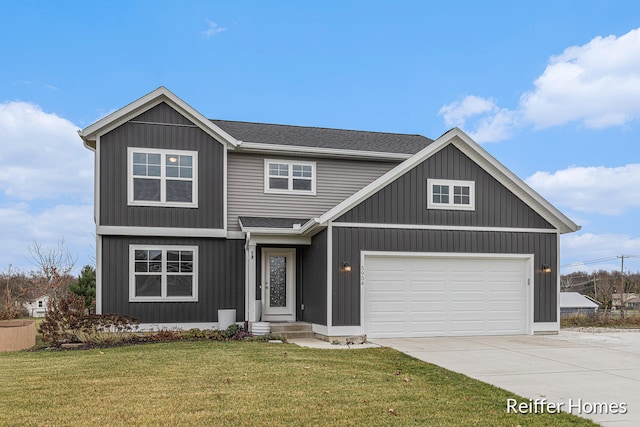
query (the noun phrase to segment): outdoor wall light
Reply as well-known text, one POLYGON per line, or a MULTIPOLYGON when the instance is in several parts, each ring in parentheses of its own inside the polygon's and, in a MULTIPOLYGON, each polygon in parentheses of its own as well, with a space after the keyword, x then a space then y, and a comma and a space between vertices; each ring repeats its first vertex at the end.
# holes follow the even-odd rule
POLYGON ((541 267, 541 271, 545 273, 550 273, 552 271, 550 266, 546 264, 543 264, 541 267))
POLYGON ((346 262, 343 262, 342 265, 342 271, 347 272, 351 272, 351 268, 352 270, 350 263, 346 262))

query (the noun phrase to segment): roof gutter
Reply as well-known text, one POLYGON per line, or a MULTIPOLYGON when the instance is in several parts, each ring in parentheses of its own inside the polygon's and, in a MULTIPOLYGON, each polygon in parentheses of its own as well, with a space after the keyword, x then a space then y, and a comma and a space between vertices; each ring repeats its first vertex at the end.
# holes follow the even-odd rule
POLYGON ((243 141, 238 141, 238 145, 234 148, 239 151, 247 152, 273 154, 274 152, 284 154, 313 155, 316 157, 334 157, 383 160, 402 161, 408 159, 414 154, 356 150, 318 147, 298 146, 279 144, 260 143, 243 141))

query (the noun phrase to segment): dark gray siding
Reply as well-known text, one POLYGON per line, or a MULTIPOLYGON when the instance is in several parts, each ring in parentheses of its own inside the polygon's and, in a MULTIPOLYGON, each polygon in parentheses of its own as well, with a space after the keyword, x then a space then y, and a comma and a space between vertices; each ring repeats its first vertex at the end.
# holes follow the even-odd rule
POLYGON ((332 324, 335 326, 360 325, 360 254, 362 250, 385 251, 478 253, 534 254, 534 322, 555 322, 557 318, 557 282, 555 273, 543 273, 539 271, 541 264, 549 264, 553 272, 557 272, 557 235, 553 233, 522 233, 463 231, 384 229, 333 227, 332 283, 332 324), (339 266, 346 261, 352 265, 352 271, 348 273, 339 271, 339 266))
POLYGON ((189 125, 193 126, 192 122, 175 110, 166 103, 162 102, 156 106, 144 112, 131 120, 133 121, 167 124, 189 125))
POLYGON ((302 314, 302 320, 318 324, 326 325, 327 321, 327 254, 327 231, 324 230, 313 237, 311 246, 304 247, 302 253, 303 261, 302 294, 302 302, 305 308, 302 314))
POLYGON ((337 219, 338 222, 415 224, 497 227, 530 228, 553 228, 549 223, 453 145, 449 145, 403 175, 337 219), (475 211, 437 210, 427 210, 427 178, 438 179, 469 180, 475 182, 475 211))
POLYGON ((237 321, 244 321, 244 240, 183 238, 133 237, 106 236, 102 237, 102 263, 103 313, 114 313, 135 317, 143 323, 170 322, 217 322, 217 309, 237 309, 237 321), (198 267, 198 302, 173 302, 129 303, 129 244, 184 245, 197 245, 199 254, 198 267))
POLYGON ((172 227, 199 228, 224 228, 223 205, 224 201, 223 184, 224 146, 218 142, 164 103, 157 106, 102 136, 100 140, 100 225, 123 226, 172 227), (198 208, 178 208, 127 206, 127 147, 189 150, 198 152, 198 208), (166 120, 167 125, 159 123, 160 120, 166 120))

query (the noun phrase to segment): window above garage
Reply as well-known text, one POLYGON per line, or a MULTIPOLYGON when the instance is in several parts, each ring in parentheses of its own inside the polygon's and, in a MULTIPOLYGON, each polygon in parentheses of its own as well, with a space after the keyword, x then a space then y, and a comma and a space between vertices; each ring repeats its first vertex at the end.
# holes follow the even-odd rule
POLYGON ((427 209, 457 210, 475 210, 475 182, 471 181, 447 180, 427 179, 427 209))

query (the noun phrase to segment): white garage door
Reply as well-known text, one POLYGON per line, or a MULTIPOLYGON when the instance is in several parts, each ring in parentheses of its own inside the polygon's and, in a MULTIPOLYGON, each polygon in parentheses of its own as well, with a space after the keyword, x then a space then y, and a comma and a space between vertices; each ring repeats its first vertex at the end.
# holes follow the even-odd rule
POLYGON ((416 256, 393 256, 365 255, 364 316, 365 333, 371 338, 396 337, 497 335, 525 334, 527 322, 526 306, 527 260, 520 258, 484 258, 416 256))

